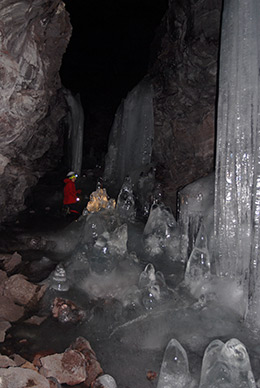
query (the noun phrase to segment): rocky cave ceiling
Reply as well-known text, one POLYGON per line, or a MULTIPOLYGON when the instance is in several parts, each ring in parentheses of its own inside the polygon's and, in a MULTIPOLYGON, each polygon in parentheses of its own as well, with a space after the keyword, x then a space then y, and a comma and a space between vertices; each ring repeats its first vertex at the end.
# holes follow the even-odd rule
MULTIPOLYGON (((84 104, 88 107, 86 123, 88 130, 88 138, 96 147, 105 148, 104 140, 118 102, 148 71, 155 91, 154 105, 155 119, 155 132, 153 158, 169 204, 174 203, 177 189, 212 171, 214 163, 214 130, 218 49, 221 8, 222 0, 171 0, 165 16, 163 16, 167 4, 158 7, 158 1, 128 1, 124 16, 115 9, 109 9, 104 0, 102 4, 91 1, 96 16, 83 10, 80 19, 76 19, 71 9, 71 22, 64 3, 59 0, 2 0, 0 5, 1 25, 1 53, 0 70, 1 74, 0 143, 0 174, 1 178, 0 201, 0 222, 6 220, 24 208, 24 202, 29 189, 35 185, 40 177, 58 165, 63 153, 64 119, 67 109, 62 90, 62 82, 75 93, 79 84, 85 89, 84 104), (88 44, 88 53, 84 55, 73 46, 68 46, 70 39, 83 46, 88 44), (83 34, 75 25, 86 24, 88 33, 83 34), (122 44, 122 37, 130 33, 131 43, 122 44), (152 18, 147 22, 147 7, 152 4, 152 18), (140 7, 138 14, 132 5, 136 3, 140 7), (112 30, 108 31, 109 22, 113 19, 112 30), (81 74, 86 72, 88 76, 83 81, 81 74), (139 56, 146 50, 149 56, 139 56), (99 62, 93 63, 93 53, 99 62), (131 24, 131 30, 127 29, 127 23, 131 24), (142 21, 146 20, 146 30, 142 21), (71 24, 75 30, 73 36, 71 24), (75 73, 80 76, 75 80, 75 73), (104 121, 98 122, 99 116, 104 121), (157 22, 159 27, 155 30, 157 22)), ((66 0, 66 6, 69 12, 72 0, 66 0)), ((79 9, 83 1, 74 0, 79 9)))

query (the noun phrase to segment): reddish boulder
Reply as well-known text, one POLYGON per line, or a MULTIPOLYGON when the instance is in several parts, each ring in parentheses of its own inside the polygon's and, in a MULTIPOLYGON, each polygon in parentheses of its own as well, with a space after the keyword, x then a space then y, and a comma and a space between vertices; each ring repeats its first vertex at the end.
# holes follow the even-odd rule
POLYGON ((14 322, 18 320, 23 316, 24 312, 24 308, 21 306, 16 305, 11 299, 5 296, 0 296, 0 318, 12 322, 14 322))
POLYGON ((83 386, 90 387, 91 383, 99 376, 104 373, 101 367, 99 362, 97 360, 96 355, 92 348, 91 348, 90 344, 86 339, 82 337, 78 337, 75 341, 70 347, 71 349, 75 349, 79 351, 83 354, 85 358, 86 366, 87 377, 83 385, 83 386))
POLYGON ((60 384, 75 385, 84 382, 87 376, 84 356, 79 352, 75 350, 69 349, 62 354, 56 354, 44 357, 40 359, 42 366, 40 369, 40 373, 46 377, 54 377, 60 384))
POLYGON ((26 306, 33 301, 38 302, 42 296, 42 292, 45 287, 39 286, 29 282, 22 274, 17 274, 12 276, 5 282, 4 289, 4 295, 12 300, 17 304, 26 306))
POLYGON ((3 265, 5 271, 8 273, 12 272, 21 262, 22 260, 22 256, 16 252, 12 254, 6 254, 8 253, 2 254, 0 254, 0 261, 3 265))

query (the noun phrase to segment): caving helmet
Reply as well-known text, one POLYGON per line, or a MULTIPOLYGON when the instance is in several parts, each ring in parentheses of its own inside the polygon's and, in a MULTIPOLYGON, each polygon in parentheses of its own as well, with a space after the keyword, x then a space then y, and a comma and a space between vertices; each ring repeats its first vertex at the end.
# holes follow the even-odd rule
POLYGON ((79 177, 78 176, 75 172, 71 171, 67 174, 67 178, 71 179, 79 177))

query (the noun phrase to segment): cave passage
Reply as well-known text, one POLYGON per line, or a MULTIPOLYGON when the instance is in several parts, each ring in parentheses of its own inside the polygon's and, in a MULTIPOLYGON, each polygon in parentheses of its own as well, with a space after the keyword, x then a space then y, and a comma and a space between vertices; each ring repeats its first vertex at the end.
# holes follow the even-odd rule
POLYGON ((111 2, 103 1, 99 2, 79 0, 65 0, 66 8, 69 13, 73 29, 70 41, 62 60, 60 72, 62 84, 74 94, 79 92, 85 115, 83 168, 92 168, 97 164, 104 164, 104 156, 107 151, 108 138, 116 110, 122 100, 132 88, 136 86, 147 73, 152 55, 151 51, 156 32, 169 4, 166 0, 159 1, 155 0, 125 1, 116 0, 111 2))

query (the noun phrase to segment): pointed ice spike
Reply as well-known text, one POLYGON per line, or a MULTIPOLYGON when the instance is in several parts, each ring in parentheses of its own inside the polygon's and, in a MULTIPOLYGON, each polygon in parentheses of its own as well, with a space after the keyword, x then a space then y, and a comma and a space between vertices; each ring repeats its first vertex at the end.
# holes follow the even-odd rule
POLYGON ((161 366, 157 388, 188 388, 191 383, 191 378, 189 370, 188 360, 186 352, 180 343, 176 339, 172 339, 168 344, 164 354, 163 361, 161 366))
POLYGON ((199 230, 198 234, 196 238, 195 246, 199 249, 204 250, 208 250, 207 234, 205 225, 202 223, 199 230))
POLYGON ((203 280, 204 279, 208 279, 210 276, 210 262, 208 253, 199 249, 195 247, 192 252, 188 261, 185 274, 185 281, 188 286, 192 282, 198 282, 203 280))
POLYGON ((185 275, 185 281, 188 286, 190 286, 192 282, 199 282, 209 278, 210 276, 210 257, 207 245, 207 237, 204 225, 202 224, 199 231, 198 235, 196 239, 196 243, 190 255, 187 265, 185 275))
POLYGON ((201 373, 200 384, 199 388, 205 388, 209 385, 208 377, 210 373, 210 371, 212 367, 216 361, 224 345, 224 343, 217 339, 211 342, 206 349, 203 357, 201 373))

